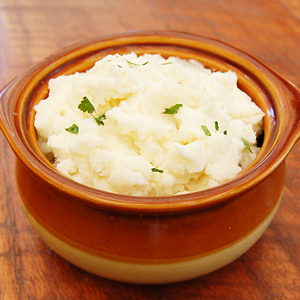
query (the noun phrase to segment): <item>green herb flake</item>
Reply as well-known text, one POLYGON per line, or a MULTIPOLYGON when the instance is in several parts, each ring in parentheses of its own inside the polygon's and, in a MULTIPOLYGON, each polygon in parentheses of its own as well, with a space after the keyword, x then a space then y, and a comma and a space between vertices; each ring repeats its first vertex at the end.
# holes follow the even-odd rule
POLYGON ((118 65, 116 65, 120 68, 122 68, 122 66, 118 65))
POLYGON ((65 130, 69 132, 74 134, 78 134, 79 130, 79 127, 75 124, 74 124, 68 128, 65 128, 65 130))
POLYGON ((218 132, 219 128, 218 121, 215 121, 215 128, 218 132))
POLYGON ((161 65, 168 65, 173 63, 171 62, 167 62, 165 63, 161 63, 161 65))
POLYGON ((104 122, 103 122, 106 118, 105 114, 102 114, 97 117, 94 117, 93 115, 93 117, 97 123, 99 127, 100 125, 104 126, 104 122))
POLYGON ((132 65, 139 66, 143 66, 148 64, 148 62, 146 62, 142 64, 134 63, 127 60, 126 59, 127 63, 128 63, 132 65))
POLYGON ((163 173, 164 171, 157 168, 152 168, 152 170, 151 168, 152 172, 154 172, 163 173))
POLYGON ((204 132, 207 136, 211 136, 211 134, 207 127, 205 125, 201 125, 202 128, 204 132))
POLYGON ((90 113, 90 114, 94 112, 95 110, 94 106, 92 104, 87 97, 83 97, 83 100, 81 102, 78 106, 78 107, 81 111, 90 113))
POLYGON ((222 133, 225 135, 227 135, 227 130, 226 130, 222 133))
POLYGON ((94 107, 87 97, 85 96, 81 102, 78 106, 79 109, 84 112, 88 112, 94 119, 98 125, 98 126, 103 125, 104 125, 104 122, 103 122, 106 118, 105 114, 102 114, 97 117, 96 117, 91 113, 95 112, 95 108, 94 107))
POLYGON ((248 142, 242 137, 242 140, 244 144, 248 151, 249 150, 253 155, 253 153, 250 147, 248 142))
POLYGON ((167 114, 171 114, 173 115, 177 113, 180 107, 182 107, 182 104, 177 104, 169 108, 165 108, 165 111, 162 113, 167 114))

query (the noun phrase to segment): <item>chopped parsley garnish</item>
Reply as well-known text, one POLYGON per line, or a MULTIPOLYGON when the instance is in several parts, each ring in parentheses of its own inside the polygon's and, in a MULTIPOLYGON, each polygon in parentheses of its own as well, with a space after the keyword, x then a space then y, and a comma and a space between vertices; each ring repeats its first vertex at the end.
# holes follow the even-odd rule
POLYGON ((153 173, 154 172, 163 173, 164 171, 160 169, 156 168, 153 168, 151 169, 153 173))
POLYGON ((215 121, 215 128, 218 132, 219 128, 218 121, 215 121))
POLYGON ((104 126, 104 122, 103 122, 106 118, 105 114, 102 114, 97 117, 95 117, 92 115, 96 122, 97 122, 98 126, 102 125, 103 126, 104 126))
POLYGON ((146 62, 142 64, 130 62, 131 61, 126 60, 127 62, 127 63, 137 66, 143 66, 147 64, 149 63, 147 62, 146 62))
POLYGON ((182 107, 182 104, 177 104, 169 108, 165 108, 165 111, 162 113, 167 114, 171 114, 173 115, 177 113, 180 107, 182 107))
POLYGON ((248 151, 249 150, 253 155, 253 153, 250 147, 248 142, 242 137, 242 140, 244 144, 248 151))
MULTIPOLYGON (((220 130, 219 126, 218 121, 215 121, 215 128, 218 132, 220 130)), ((223 133, 225 135, 227 135, 227 130, 224 130, 223 133)))
POLYGON ((204 132, 207 136, 211 136, 211 134, 207 127, 205 125, 201 125, 202 128, 204 132))
POLYGON ((122 66, 118 65, 119 68, 122 68, 122 66))
POLYGON ((90 114, 94 112, 95 110, 94 106, 92 104, 86 96, 85 96, 81 102, 78 106, 79 109, 84 112, 88 112, 90 114))
POLYGON ((102 114, 97 117, 91 114, 95 112, 95 108, 94 107, 88 98, 85 96, 81 102, 78 106, 79 109, 84 112, 88 112, 94 119, 98 125, 98 126, 102 125, 103 127, 104 123, 105 122, 103 122, 106 118, 105 114, 102 114))
POLYGON ((165 65, 172 64, 172 62, 168 62, 164 63, 161 63, 161 65, 165 65))
POLYGON ((78 134, 79 130, 79 127, 75 124, 74 124, 68 128, 65 128, 65 130, 69 132, 74 134, 78 134))

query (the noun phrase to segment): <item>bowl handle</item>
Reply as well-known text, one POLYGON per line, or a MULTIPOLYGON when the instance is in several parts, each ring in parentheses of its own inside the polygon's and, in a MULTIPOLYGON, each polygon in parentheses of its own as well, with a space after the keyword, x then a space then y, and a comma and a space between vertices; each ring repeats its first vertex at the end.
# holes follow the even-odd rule
POLYGON ((300 90, 292 83, 286 79, 277 74, 276 74, 278 78, 281 83, 279 89, 278 95, 281 99, 279 100, 282 101, 282 112, 284 116, 284 124, 283 129, 280 136, 284 137, 286 145, 288 151, 290 151, 296 143, 300 137, 300 90))
POLYGON ((14 141, 13 141, 15 136, 14 131, 15 131, 14 124, 14 118, 16 114, 15 115, 14 108, 14 101, 17 97, 15 89, 16 84, 18 80, 18 77, 14 79, 0 90, 0 128, 6 139, 12 148, 14 148, 14 141))

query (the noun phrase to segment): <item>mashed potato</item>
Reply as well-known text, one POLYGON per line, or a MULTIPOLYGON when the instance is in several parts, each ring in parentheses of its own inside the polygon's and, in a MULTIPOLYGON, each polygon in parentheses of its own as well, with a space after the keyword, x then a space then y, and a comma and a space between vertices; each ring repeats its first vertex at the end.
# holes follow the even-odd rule
POLYGON ((143 196, 164 196, 197 191, 217 186, 234 177, 253 161, 259 150, 256 146, 256 137, 262 130, 262 120, 264 113, 246 94, 237 87, 237 75, 231 71, 224 73, 211 71, 195 60, 188 61, 173 57, 165 59, 159 55, 146 54, 138 57, 135 53, 124 55, 110 55, 97 62, 94 67, 85 72, 51 79, 49 83, 49 97, 36 105, 35 126, 37 130, 39 144, 43 152, 60 172, 80 183, 103 190, 116 193, 143 196), (90 112, 77 108, 83 99, 88 99, 96 111, 90 112), (101 115, 101 123, 97 124, 96 120, 101 115))

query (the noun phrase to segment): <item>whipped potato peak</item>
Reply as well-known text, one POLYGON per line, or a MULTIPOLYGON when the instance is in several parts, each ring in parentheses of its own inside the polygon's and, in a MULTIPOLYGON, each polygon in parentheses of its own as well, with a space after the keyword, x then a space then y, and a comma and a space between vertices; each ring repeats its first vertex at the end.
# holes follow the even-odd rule
POLYGON ((58 77, 49 81, 49 96, 35 106, 35 125, 41 150, 60 172, 80 183, 109 192, 140 196, 163 196, 193 192, 217 186, 233 178, 253 161, 260 149, 256 145, 256 138, 262 131, 262 121, 264 114, 248 95, 237 87, 238 76, 231 70, 225 73, 204 68, 202 64, 194 60, 184 60, 177 57, 164 58, 160 55, 146 54, 138 56, 134 53, 122 55, 109 55, 100 60, 90 69, 85 72, 58 77))

